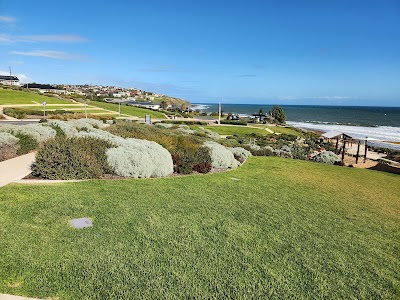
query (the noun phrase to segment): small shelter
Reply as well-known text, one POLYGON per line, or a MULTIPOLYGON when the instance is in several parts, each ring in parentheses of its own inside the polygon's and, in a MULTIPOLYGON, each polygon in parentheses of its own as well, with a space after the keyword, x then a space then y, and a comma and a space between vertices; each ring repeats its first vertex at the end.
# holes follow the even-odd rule
POLYGON ((364 139, 355 138, 343 132, 335 131, 330 131, 325 133, 320 137, 329 140, 327 141, 332 143, 335 139, 336 141, 336 145, 335 147, 337 151, 339 147, 339 141, 343 142, 341 146, 342 150, 342 162, 344 161, 344 157, 346 148, 346 144, 353 143, 353 141, 357 141, 358 145, 357 146, 356 159, 356 163, 357 165, 360 154, 360 147, 362 142, 362 140, 365 147, 364 152, 364 163, 366 162, 368 146, 368 141, 371 140, 376 140, 367 137, 364 139))

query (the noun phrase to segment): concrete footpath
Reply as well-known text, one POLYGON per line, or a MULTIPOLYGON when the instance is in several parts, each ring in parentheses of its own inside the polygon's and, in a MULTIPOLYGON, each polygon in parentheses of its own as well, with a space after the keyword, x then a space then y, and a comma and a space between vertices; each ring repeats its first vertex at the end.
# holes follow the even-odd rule
POLYGON ((0 300, 39 300, 41 299, 33 298, 28 298, 20 296, 17 296, 5 294, 0 294, 0 300))
POLYGON ((0 162, 0 187, 4 186, 13 181, 22 179, 31 173, 31 166, 35 160, 35 151, 15 158, 0 162))

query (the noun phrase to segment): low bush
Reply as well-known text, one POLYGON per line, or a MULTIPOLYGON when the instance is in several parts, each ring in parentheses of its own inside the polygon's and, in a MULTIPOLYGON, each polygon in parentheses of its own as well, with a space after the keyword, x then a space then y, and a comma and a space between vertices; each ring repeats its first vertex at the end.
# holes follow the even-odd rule
POLYGON ((131 139, 127 139, 118 147, 108 149, 106 153, 108 162, 114 173, 120 176, 127 177, 140 178, 161 177, 169 175, 173 173, 173 163, 171 155, 167 150, 157 143, 145 140, 131 139))
POLYGON ((339 157, 334 153, 330 151, 325 151, 317 154, 317 155, 310 159, 311 160, 317 162, 334 165, 335 164, 339 163, 341 161, 339 157))
POLYGON ((199 121, 185 120, 164 120, 160 122, 162 123, 173 124, 178 124, 195 125, 204 125, 202 126, 208 125, 208 123, 203 121, 199 121))
POLYGON ((211 158, 211 164, 213 168, 224 169, 232 169, 237 167, 241 164, 235 159, 234 154, 225 147, 218 143, 210 141, 208 141, 203 144, 209 149, 211 158))
POLYGON ((209 150, 205 146, 198 149, 194 148, 185 148, 177 149, 172 155, 173 160, 174 164, 174 172, 182 174, 189 174, 194 171, 200 173, 208 173, 211 169, 211 158, 209 150))
POLYGON ((226 120, 221 120, 220 123, 223 124, 238 125, 247 126, 247 122, 243 121, 226 120))
POLYGON ((21 155, 26 154, 34 150, 38 147, 38 142, 30 135, 22 133, 17 133, 15 136, 20 140, 18 141, 19 147, 17 151, 17 155, 21 155))
POLYGON ((56 136, 56 131, 50 127, 42 123, 38 123, 36 124, 22 125, 0 124, 0 132, 7 132, 12 134, 15 135, 19 133, 29 135, 33 138, 39 143, 47 140, 56 136))
POLYGON ((249 151, 254 156, 273 156, 274 154, 274 150, 272 147, 268 146, 264 147, 260 147, 259 149, 255 149, 255 147, 252 147, 248 145, 242 145, 241 147, 249 151))
POLYGON ((233 148, 226 148, 234 154, 235 159, 236 159, 241 163, 243 163, 248 157, 252 155, 251 152, 241 147, 237 147, 233 148))
MULTIPOLYGON (((196 136, 183 134, 178 131, 162 128, 158 126, 152 126, 140 124, 124 123, 111 126, 105 130, 107 131, 125 138, 129 138, 144 139, 156 142, 168 150, 171 154, 173 161, 175 173, 187 174, 194 171, 196 167, 198 172, 199 169, 204 170, 209 170, 208 164, 211 159, 208 154, 204 154, 202 149, 203 140, 199 137, 196 136)), ((184 128, 180 130, 185 130, 185 126, 184 128)))
POLYGON ((62 138, 58 137, 47 141, 40 146, 36 155, 36 161, 32 169, 34 175, 46 179, 60 179, 64 180, 71 179, 82 179, 99 178, 105 174, 110 173, 110 168, 107 162, 106 150, 112 146, 110 142, 93 138, 62 138))
POLYGON ((0 132, 0 161, 2 161, 10 159, 17 156, 17 152, 19 148, 19 139, 12 135, 12 134, 4 132, 0 132))

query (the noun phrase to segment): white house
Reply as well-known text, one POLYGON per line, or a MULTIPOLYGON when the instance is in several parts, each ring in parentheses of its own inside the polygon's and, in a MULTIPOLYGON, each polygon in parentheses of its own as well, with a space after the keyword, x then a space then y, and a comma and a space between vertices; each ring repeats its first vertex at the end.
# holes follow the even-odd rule
POLYGON ((20 82, 18 78, 19 77, 14 76, 4 75, 0 75, 0 84, 7 85, 13 85, 20 86, 20 82))

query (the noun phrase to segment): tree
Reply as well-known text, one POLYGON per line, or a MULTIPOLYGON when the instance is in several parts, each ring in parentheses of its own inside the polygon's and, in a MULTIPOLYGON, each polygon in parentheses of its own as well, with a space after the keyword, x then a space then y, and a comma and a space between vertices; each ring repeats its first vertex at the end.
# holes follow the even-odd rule
POLYGON ((231 112, 229 112, 227 116, 227 120, 231 120, 233 116, 231 112))
POLYGON ((260 116, 264 115, 263 109, 261 107, 258 114, 260 116))
POLYGON ((285 124, 286 119, 286 115, 282 108, 279 106, 275 106, 269 111, 269 115, 274 119, 272 121, 275 123, 281 124, 285 124))
POLYGON ((162 109, 166 109, 168 106, 167 102, 164 100, 162 102, 161 100, 160 106, 162 109))

